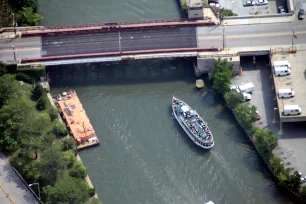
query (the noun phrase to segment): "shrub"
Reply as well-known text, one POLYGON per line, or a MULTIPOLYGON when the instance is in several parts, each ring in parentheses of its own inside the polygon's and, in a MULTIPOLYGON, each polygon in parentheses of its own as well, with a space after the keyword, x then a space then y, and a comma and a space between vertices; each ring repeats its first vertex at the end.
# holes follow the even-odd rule
POLYGON ((63 123, 59 121, 55 121, 52 132, 57 136, 66 136, 68 133, 67 129, 64 123, 63 123))
POLYGON ((39 84, 37 84, 33 90, 32 92, 32 96, 34 100, 38 100, 39 98, 45 94, 45 91, 43 87, 39 84))
POLYGON ((76 147, 76 143, 74 139, 70 137, 66 137, 68 138, 64 138, 62 141, 62 145, 63 151, 71 150, 72 149, 76 147))
POLYGON ((7 73, 7 69, 6 65, 0 62, 0 77, 6 74, 7 73))
POLYGON ((238 104, 242 102, 243 98, 242 94, 241 94, 234 90, 230 90, 232 91, 227 92, 224 94, 224 98, 228 107, 232 109, 234 109, 238 104))
POLYGON ((250 130, 252 127, 252 123, 256 121, 257 119, 258 114, 256 113, 256 109, 257 110, 255 106, 250 106, 247 104, 238 104, 234 110, 235 114, 236 115, 238 120, 241 124, 242 126, 248 130, 250 130))
POLYGON ((226 60, 222 60, 218 59, 215 63, 215 67, 212 71, 211 76, 213 80, 213 88, 217 90, 218 93, 225 94, 228 90, 229 92, 231 82, 232 72, 232 64, 230 63, 226 60))
POLYGON ((68 168, 72 168, 77 161, 73 150, 69 151, 67 151, 63 153, 64 157, 65 162, 66 160, 67 166, 68 168))
POLYGON ((72 178, 73 177, 81 179, 84 179, 87 175, 87 171, 85 167, 81 162, 77 162, 73 168, 71 170, 69 174, 72 178))
POLYGON ((24 73, 20 73, 20 72, 16 74, 16 80, 26 82, 24 83, 32 84, 33 82, 32 76, 31 78, 29 75, 28 75, 24 73))
POLYGON ((40 111, 45 110, 47 107, 47 100, 48 100, 46 96, 41 96, 38 100, 36 105, 36 109, 40 111))
POLYGON ((51 107, 48 108, 48 112, 50 116, 51 120, 52 121, 53 121, 58 117, 58 113, 57 109, 51 106, 51 107))
POLYGON ((86 203, 87 204, 101 204, 101 201, 99 199, 95 198, 93 198, 89 199, 86 203))
POLYGON ((88 193, 89 197, 90 197, 94 196, 96 192, 95 188, 88 188, 88 193))
POLYGON ((257 128, 253 128, 252 130, 256 145, 259 149, 262 155, 266 158, 270 158, 272 154, 272 151, 278 144, 277 138, 273 132, 273 131, 266 129, 257 128))

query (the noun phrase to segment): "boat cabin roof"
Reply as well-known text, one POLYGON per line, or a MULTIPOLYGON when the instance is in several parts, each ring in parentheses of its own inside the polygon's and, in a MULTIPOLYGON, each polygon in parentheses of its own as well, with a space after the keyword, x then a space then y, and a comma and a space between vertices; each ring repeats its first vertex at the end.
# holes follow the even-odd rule
POLYGON ((191 109, 185 105, 184 104, 181 108, 181 109, 183 112, 187 112, 191 109))

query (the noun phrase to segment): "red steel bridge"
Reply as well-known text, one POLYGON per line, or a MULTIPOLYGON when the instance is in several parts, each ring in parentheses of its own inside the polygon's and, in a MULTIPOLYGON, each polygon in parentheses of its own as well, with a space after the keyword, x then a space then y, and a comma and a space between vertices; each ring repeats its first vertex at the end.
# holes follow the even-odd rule
POLYGON ((52 65, 56 61, 65 61, 65 63, 78 63, 72 61, 83 59, 78 62, 92 62, 101 58, 123 58, 127 59, 131 56, 141 55, 144 58, 154 58, 162 55, 167 57, 184 56, 184 54, 192 52, 196 53, 199 51, 217 51, 217 47, 199 47, 197 41, 197 35, 196 26, 214 26, 215 22, 208 20, 193 21, 182 19, 175 19, 173 20, 142 21, 138 22, 93 24, 68 26, 48 27, 37 27, 30 30, 21 29, 21 40, 34 39, 38 40, 36 54, 32 53, 28 55, 24 54, 20 60, 21 64, 38 62, 52 65))

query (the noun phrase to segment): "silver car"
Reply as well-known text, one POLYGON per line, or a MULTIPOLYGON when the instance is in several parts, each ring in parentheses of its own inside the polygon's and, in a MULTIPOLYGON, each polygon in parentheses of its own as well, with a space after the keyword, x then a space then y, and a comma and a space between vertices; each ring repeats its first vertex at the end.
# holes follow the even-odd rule
POLYGON ((255 3, 257 5, 267 5, 268 4, 268 0, 256 0, 255 3))

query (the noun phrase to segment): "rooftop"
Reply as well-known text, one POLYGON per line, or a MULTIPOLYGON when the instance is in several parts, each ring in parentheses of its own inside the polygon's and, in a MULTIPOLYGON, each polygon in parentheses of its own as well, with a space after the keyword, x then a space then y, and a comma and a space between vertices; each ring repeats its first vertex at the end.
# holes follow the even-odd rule
POLYGON ((198 8, 203 7, 203 5, 202 0, 188 0, 188 8, 198 8))
POLYGON ((296 54, 286 54, 288 53, 280 54, 275 54, 272 58, 272 62, 277 61, 288 61, 291 65, 291 74, 286 76, 279 76, 275 77, 273 73, 273 75, 275 82, 275 89, 277 93, 279 89, 291 89, 295 92, 295 96, 292 98, 287 98, 281 99, 278 97, 276 97, 278 104, 281 122, 285 122, 306 121, 306 93, 305 89, 300 88, 302 87, 306 87, 306 72, 305 59, 306 51, 302 50, 298 50, 296 54), (295 116, 283 116, 284 105, 298 105, 302 110, 302 114, 295 116))

